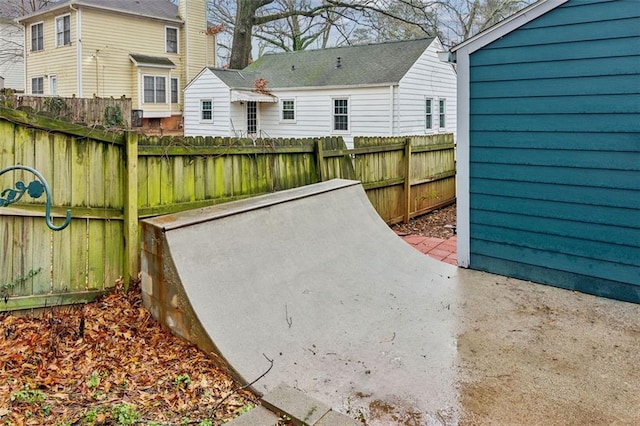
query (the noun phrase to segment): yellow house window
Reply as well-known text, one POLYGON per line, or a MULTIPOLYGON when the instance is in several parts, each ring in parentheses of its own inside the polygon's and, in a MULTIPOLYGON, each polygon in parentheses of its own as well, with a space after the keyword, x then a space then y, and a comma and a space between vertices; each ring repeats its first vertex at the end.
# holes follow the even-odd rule
POLYGON ((166 103, 166 78, 163 76, 144 76, 144 103, 166 103))
POLYGON ((56 18, 56 46, 63 46, 71 44, 70 29, 70 15, 64 15, 56 18))
POLYGON ((31 25, 30 30, 31 28, 31 51, 40 51, 44 49, 43 36, 43 23, 42 22, 31 25))
POLYGON ((173 27, 165 27, 166 33, 166 53, 178 53, 178 29, 173 27))

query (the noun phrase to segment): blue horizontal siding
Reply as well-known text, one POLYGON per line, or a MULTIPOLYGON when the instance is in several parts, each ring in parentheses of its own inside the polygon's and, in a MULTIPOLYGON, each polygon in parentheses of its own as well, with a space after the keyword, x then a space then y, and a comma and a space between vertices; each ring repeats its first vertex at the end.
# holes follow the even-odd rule
MULTIPOLYGON (((588 185, 595 188, 628 189, 635 191, 640 191, 640 180, 636 171, 613 171, 606 169, 591 169, 572 167, 544 166, 530 166, 489 163, 470 163, 470 171, 471 185, 476 178, 511 180, 525 182, 533 182, 574 185, 588 185)), ((562 157, 562 152, 557 154, 562 157)))
POLYGON ((472 99, 485 98, 507 98, 528 97, 561 96, 605 95, 618 94, 626 94, 636 96, 640 93, 640 74, 617 76, 603 76, 572 78, 565 78, 530 80, 503 81, 499 80, 491 82, 478 82, 470 84, 470 95, 472 99))
POLYGON ((526 25, 506 38, 499 39, 485 48, 489 50, 527 46, 537 44, 551 44, 577 42, 592 40, 633 37, 637 35, 637 19, 640 15, 635 7, 636 17, 625 13, 624 9, 612 8, 607 5, 606 9, 614 13, 590 22, 575 22, 570 28, 565 24, 539 26, 542 24, 534 25, 526 25), (612 25, 607 27, 601 25, 608 20, 612 21, 612 25))
POLYGON ((470 221, 475 225, 485 225, 497 228, 503 227, 509 229, 520 230, 581 239, 586 242, 591 241, 622 245, 635 246, 640 239, 640 229, 630 227, 626 224, 597 224, 589 222, 580 222, 574 219, 561 219, 542 217, 534 211, 528 215, 504 213, 493 210, 483 210, 475 209, 470 212, 470 221))
MULTIPOLYGON (((640 191, 631 191, 623 189, 601 188, 590 186, 587 178, 582 185, 570 185, 564 184, 514 181, 492 178, 486 179, 474 178, 471 189, 474 194, 481 194, 525 198, 549 201, 557 201, 579 205, 595 205, 640 210, 640 191)), ((640 227, 640 216, 637 223, 640 227)))
MULTIPOLYGON (((624 277, 617 277, 621 281, 640 284, 640 247, 589 240, 589 245, 573 237, 565 237, 550 233, 544 233, 539 230, 531 231, 498 227, 472 223, 474 234, 473 240, 476 244, 489 243, 497 243, 486 246, 486 250, 480 251, 485 255, 493 255, 493 257, 512 256, 511 260, 518 260, 523 252, 530 254, 535 252, 535 257, 526 260, 534 264, 552 266, 548 263, 535 262, 535 258, 543 259, 547 262, 550 257, 560 257, 554 261, 553 268, 573 272, 580 273, 591 268, 593 264, 610 264, 622 266, 616 270, 630 272, 624 277)), ((604 271, 595 275, 601 278, 610 277, 604 271)))
POLYGON ((607 0, 603 1, 573 0, 534 20, 526 24, 522 29, 545 28, 560 26, 567 28, 571 32, 575 24, 582 24, 586 22, 599 22, 604 24, 604 27, 608 29, 615 26, 617 21, 632 17, 636 17, 640 16, 638 9, 638 0, 607 0))
POLYGON ((559 251, 540 250, 533 248, 511 245, 501 241, 489 241, 473 238, 471 242, 472 253, 479 253, 486 257, 516 262, 528 265, 544 267, 548 269, 589 276, 600 279, 610 279, 614 277, 613 281, 640 286, 640 267, 615 261, 595 260, 591 257, 583 257, 572 254, 566 254, 559 251))
MULTIPOLYGON (((528 148, 537 148, 559 150, 584 150, 595 151, 599 150, 616 152, 620 151, 635 152, 639 151, 640 137, 634 133, 598 133, 578 131, 573 131, 569 133, 553 131, 521 132, 475 131, 473 143, 475 147, 528 148)), ((506 104, 511 100, 503 100, 506 104)), ((474 101, 475 104, 483 101, 474 101)), ((521 100, 526 103, 526 99, 521 100)))
POLYGON ((604 295, 611 294, 640 301, 640 130, 640 1, 598 1, 571 0, 473 53, 470 58, 470 148, 470 267, 494 272, 509 271, 509 275, 604 295))
POLYGON ((481 209, 491 211, 521 215, 523 221, 527 221, 529 216, 535 215, 540 217, 606 225, 615 225, 621 227, 627 227, 631 229, 640 229, 639 217, 637 211, 613 207, 592 205, 578 205, 570 203, 523 198, 515 196, 507 197, 476 193, 470 193, 471 210, 481 209))
POLYGON ((640 114, 640 94, 638 100, 634 100, 632 96, 623 94, 615 95, 584 95, 574 96, 571 100, 564 96, 531 97, 525 98, 491 98, 474 100, 471 115, 480 117, 495 114, 502 115, 525 114, 626 114, 631 113, 640 114))
POLYGON ((519 63, 504 63, 473 67, 473 82, 480 82, 516 80, 528 80, 546 78, 594 77, 606 75, 636 75, 640 73, 640 56, 623 56, 617 57, 561 60, 519 63))
POLYGON ((599 278, 583 274, 573 273, 525 263, 518 261, 511 261, 472 253, 470 261, 476 269, 531 281, 571 290, 578 291, 635 303, 640 303, 640 286, 607 279, 599 278))
POLYGON ((519 48, 495 49, 482 49, 474 53, 471 57, 470 67, 500 64, 511 64, 537 62, 548 62, 568 60, 617 57, 634 56, 638 55, 640 37, 629 37, 622 39, 590 40, 565 44, 545 44, 531 45, 519 48))
MULTIPOLYGON (((635 152, 589 151, 566 151, 559 155, 552 150, 532 149, 486 148, 478 147, 473 149, 473 163, 513 164, 542 166, 575 167, 589 169, 596 169, 619 170, 640 171, 640 150, 635 152)), ((531 169, 532 173, 536 173, 535 169, 531 169)))
MULTIPOLYGON (((614 128, 616 132, 640 132, 640 114, 585 114, 563 115, 539 114, 522 114, 493 114, 489 117, 474 115, 470 116, 470 126, 475 131, 535 131, 540 129, 564 132, 578 131, 611 133, 614 128)), ((640 84, 640 77, 638 83, 640 84)))

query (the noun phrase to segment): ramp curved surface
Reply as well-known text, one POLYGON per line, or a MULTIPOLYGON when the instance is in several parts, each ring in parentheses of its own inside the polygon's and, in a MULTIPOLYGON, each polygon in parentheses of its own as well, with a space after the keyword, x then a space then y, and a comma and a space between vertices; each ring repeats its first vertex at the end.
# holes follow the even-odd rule
POLYGON ((270 365, 266 358, 273 360, 273 368, 252 387, 261 394, 284 382, 298 388, 335 409, 354 416, 360 410, 371 412, 375 407, 393 413, 399 424, 438 424, 455 418, 458 405, 455 378, 456 334, 452 307, 457 303, 457 268, 425 257, 396 236, 374 211, 359 181, 335 180, 291 190, 143 221, 142 283, 144 300, 157 319, 213 355, 243 382, 249 383, 265 372, 270 365))

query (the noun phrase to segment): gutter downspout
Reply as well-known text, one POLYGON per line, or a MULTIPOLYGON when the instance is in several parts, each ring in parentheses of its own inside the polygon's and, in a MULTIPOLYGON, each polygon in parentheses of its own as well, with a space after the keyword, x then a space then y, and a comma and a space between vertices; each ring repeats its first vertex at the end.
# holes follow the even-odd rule
POLYGON ((27 66, 28 61, 27 60, 27 42, 30 38, 30 31, 27 31, 27 26, 21 22, 24 29, 23 54, 24 61, 23 72, 23 86, 24 84, 23 94, 25 95, 29 93, 28 90, 29 86, 27 80, 28 73, 27 66))
POLYGON ((81 98, 83 97, 83 88, 82 57, 82 17, 81 10, 73 7, 73 5, 69 5, 70 9, 76 12, 76 28, 77 44, 76 48, 77 56, 76 60, 77 64, 77 85, 78 97, 81 98))
POLYGON ((389 98, 390 102, 389 109, 390 113, 389 130, 389 136, 393 136, 394 134, 394 112, 395 114, 394 107, 394 86, 390 84, 389 89, 389 98))

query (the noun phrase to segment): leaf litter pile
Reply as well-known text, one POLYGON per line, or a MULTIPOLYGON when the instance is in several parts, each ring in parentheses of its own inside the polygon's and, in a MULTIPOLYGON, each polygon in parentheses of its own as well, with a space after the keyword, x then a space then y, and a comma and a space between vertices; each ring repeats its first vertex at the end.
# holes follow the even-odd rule
POLYGON ((136 287, 127 293, 116 291, 92 303, 54 310, 30 317, 1 314, 0 322, 0 424, 7 425, 124 425, 130 424, 171 425, 192 424, 205 426, 222 424, 257 404, 257 398, 247 390, 237 390, 241 387, 208 357, 194 346, 176 337, 157 323, 142 305, 140 291, 136 287))

